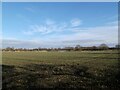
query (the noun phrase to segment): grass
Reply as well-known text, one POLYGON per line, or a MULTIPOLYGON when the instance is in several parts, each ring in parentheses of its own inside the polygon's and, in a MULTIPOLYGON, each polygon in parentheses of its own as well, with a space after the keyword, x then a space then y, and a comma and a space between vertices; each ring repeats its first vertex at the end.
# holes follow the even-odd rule
POLYGON ((29 89, 48 88, 57 88, 55 89, 64 88, 76 88, 85 89, 96 88, 101 89, 116 88, 120 88, 119 74, 118 61, 118 52, 116 51, 112 51, 109 50, 105 51, 83 51, 79 52, 75 51, 67 52, 40 52, 32 51, 34 52, 29 51, 25 52, 3 52, 2 58, 3 68, 3 89, 20 89, 24 90, 29 89))

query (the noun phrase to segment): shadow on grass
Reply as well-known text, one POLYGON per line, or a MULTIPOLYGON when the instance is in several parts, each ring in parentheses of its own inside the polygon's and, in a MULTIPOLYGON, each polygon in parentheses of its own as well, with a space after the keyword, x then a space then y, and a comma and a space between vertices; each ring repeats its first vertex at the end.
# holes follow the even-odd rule
POLYGON ((91 73, 89 72, 89 68, 84 66, 76 65, 45 65, 31 64, 33 65, 29 65, 21 67, 10 66, 4 65, 2 66, 3 72, 3 77, 2 75, 3 83, 2 81, 3 89, 3 90, 6 89, 12 89, 20 90, 33 89, 48 88, 52 88, 56 90, 56 89, 67 88, 78 88, 82 90, 93 88, 104 89, 112 88, 120 88, 119 86, 118 76, 117 78, 118 72, 114 69, 116 69, 116 67, 112 67, 109 69, 100 71, 97 73, 91 73))

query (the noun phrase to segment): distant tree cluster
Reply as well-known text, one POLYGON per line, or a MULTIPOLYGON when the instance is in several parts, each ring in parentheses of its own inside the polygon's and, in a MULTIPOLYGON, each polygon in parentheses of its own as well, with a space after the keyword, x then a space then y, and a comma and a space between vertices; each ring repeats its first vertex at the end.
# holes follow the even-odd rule
POLYGON ((120 45, 116 45, 115 47, 108 47, 108 45, 104 44, 102 44, 98 46, 85 47, 79 46, 81 45, 76 45, 75 47, 71 47, 57 48, 39 48, 41 47, 32 49, 20 48, 8 47, 4 49, 1 50, 4 51, 82 51, 89 50, 93 51, 98 50, 109 50, 110 49, 111 50, 120 48, 120 45))
POLYGON ((116 45, 115 47, 119 49, 120 49, 120 45, 116 45))

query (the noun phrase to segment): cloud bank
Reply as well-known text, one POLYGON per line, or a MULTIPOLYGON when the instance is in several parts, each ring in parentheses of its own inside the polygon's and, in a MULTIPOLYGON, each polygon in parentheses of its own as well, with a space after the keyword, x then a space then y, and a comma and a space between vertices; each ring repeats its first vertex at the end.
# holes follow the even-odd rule
POLYGON ((83 24, 82 20, 81 20, 77 18, 73 19, 68 22, 59 22, 59 23, 50 19, 48 19, 43 23, 39 25, 38 24, 32 25, 30 25, 29 29, 24 31, 23 30, 23 34, 27 37, 31 37, 32 36, 34 37, 30 40, 26 40, 12 39, 3 39, 3 48, 10 46, 12 46, 18 48, 22 47, 23 48, 29 48, 46 47, 61 47, 70 46, 74 46, 78 44, 82 46, 91 46, 96 45, 96 46, 102 43, 108 44, 109 46, 113 46, 117 44, 118 42, 118 28, 117 21, 115 21, 109 22, 103 25, 94 27, 81 27, 82 23, 83 24), (36 34, 39 34, 39 36, 37 35, 36 37, 36 34))

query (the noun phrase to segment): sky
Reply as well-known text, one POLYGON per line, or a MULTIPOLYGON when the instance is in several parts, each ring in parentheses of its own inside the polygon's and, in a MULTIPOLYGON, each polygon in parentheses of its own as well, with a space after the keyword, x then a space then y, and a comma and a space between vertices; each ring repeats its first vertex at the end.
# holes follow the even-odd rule
POLYGON ((103 43, 104 43, 110 46, 115 46, 118 42, 118 3, 116 2, 65 2, 58 2, 36 2, 38 3, 32 2, 13 2, 6 2, 2 3, 2 32, 3 48, 10 46, 10 47, 21 48, 32 48, 45 47, 49 48, 54 47, 62 47, 79 45, 84 46, 92 46, 96 45, 97 46, 103 43))

